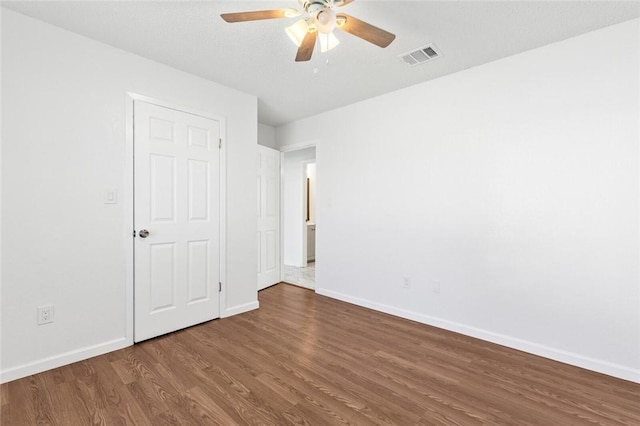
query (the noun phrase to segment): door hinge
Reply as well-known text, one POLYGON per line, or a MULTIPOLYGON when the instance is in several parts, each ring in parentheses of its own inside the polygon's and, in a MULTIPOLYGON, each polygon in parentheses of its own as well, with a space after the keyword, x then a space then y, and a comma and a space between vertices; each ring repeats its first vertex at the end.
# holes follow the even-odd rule
POLYGON ((136 230, 134 228, 132 235, 135 239, 136 234, 136 230))
POLYGON ((221 282, 219 282, 219 292, 221 292, 221 282))
POLYGON ((219 149, 221 149, 222 145, 222 140, 223 139, 219 138, 219 149))

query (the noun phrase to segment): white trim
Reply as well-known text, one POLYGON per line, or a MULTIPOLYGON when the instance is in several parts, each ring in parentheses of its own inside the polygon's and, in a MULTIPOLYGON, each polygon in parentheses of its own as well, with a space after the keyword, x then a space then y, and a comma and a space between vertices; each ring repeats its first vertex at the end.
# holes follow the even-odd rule
POLYGON ((217 121, 221 127, 219 136, 222 140, 222 145, 219 154, 219 202, 219 236, 220 240, 219 253, 219 280, 222 284, 219 296, 219 317, 221 318, 226 309, 226 293, 225 289, 226 279, 226 118, 212 113, 200 111, 177 104, 130 92, 126 92, 126 111, 125 124, 126 128, 125 155, 125 187, 123 191, 124 196, 125 228, 126 284, 127 299, 126 304, 127 327, 126 338, 130 345, 134 344, 134 266, 134 247, 132 235, 134 227, 134 133, 134 104, 136 100, 217 121), (128 245, 126 241, 132 241, 128 245))
POLYGON ((282 153, 301 150, 309 148, 316 147, 317 145, 317 140, 312 140, 310 141, 302 142, 279 147, 279 151, 282 153))
POLYGON ((0 373, 0 383, 4 383, 63 366, 124 348, 130 346, 128 338, 124 337, 75 350, 11 368, 0 373))
POLYGON ((280 280, 278 281, 283 281, 284 277, 284 210, 284 158, 285 152, 281 151, 280 154, 280 183, 279 212, 280 230, 279 234, 280 242, 279 248, 280 252, 280 280))
POLYGON ((199 116, 203 118, 210 119, 217 121, 223 122, 225 118, 221 116, 215 114, 200 110, 190 108, 183 105, 165 101, 155 98, 134 93, 131 92, 127 92, 127 95, 135 101, 139 101, 148 103, 162 107, 172 109, 177 111, 199 116))
POLYGON ((227 203, 227 186, 226 147, 227 143, 226 132, 226 119, 220 117, 219 121, 220 125, 220 137, 222 141, 221 148, 219 154, 219 166, 220 170, 219 181, 219 236, 220 240, 219 253, 219 282, 221 283, 219 297, 219 317, 222 318, 227 305, 226 297, 227 293, 226 288, 227 278, 226 261, 227 263, 226 255, 227 203))
POLYGON ((221 318, 225 318, 240 314, 254 310, 259 308, 259 301, 254 301, 226 309, 224 312, 221 312, 221 318))
POLYGON ((125 165, 124 188, 122 188, 123 199, 124 225, 124 247, 126 279, 126 326, 125 337, 131 346, 134 344, 134 255, 134 239, 132 234, 134 229, 134 129, 134 100, 138 98, 136 94, 126 92, 125 119, 125 146, 124 161, 125 165))
POLYGON ((571 365, 630 381, 640 383, 640 369, 634 369, 621 365, 616 364, 528 341, 496 333, 470 326, 406 310, 337 292, 320 288, 316 284, 316 293, 332 298, 396 316, 451 331, 536 355, 571 365))
MULTIPOLYGON (((637 313, 638 330, 637 341, 640 342, 640 313, 637 313)), ((640 106, 638 109, 638 134, 640 134, 640 106)), ((638 99, 640 99, 640 72, 638 75, 638 99)), ((640 190, 638 196, 637 200, 638 204, 637 211, 640 211, 640 190)), ((640 306, 640 292, 639 290, 637 297, 638 306, 640 306)), ((638 38, 640 41, 640 25, 638 25, 638 30, 637 32, 638 38)), ((636 382, 640 382, 640 369, 637 376, 636 382)), ((640 154, 636 160, 640 165, 640 154)), ((640 174, 639 172, 637 178, 640 184, 640 174)), ((637 261, 640 263, 640 256, 637 261)), ((640 241, 640 231, 638 235, 640 241)), ((637 220, 640 221, 640 217, 638 217, 637 220)), ((640 23, 640 19, 638 22, 640 23)), ((640 226, 638 229, 640 230, 640 226)))
MULTIPOLYGON (((3 275, 1 271, 2 267, 1 258, 2 260, 1 250, 2 244, 0 244, 0 301, 2 301, 2 279, 3 275)), ((2 332, 0 328, 0 367, 2 364, 2 354, 4 353, 2 341, 2 332)), ((0 135, 4 134, 2 131, 2 117, 5 117, 2 113, 2 104, 0 101, 0 135)), ((0 207, 0 237, 0 241, 4 241, 1 236, 2 234, 2 228, 1 224, 3 223, 1 219, 2 213, 4 210, 0 207)), ((0 303, 0 318, 3 318, 2 313, 2 303, 0 303)), ((2 144, 0 144, 0 161, 2 158, 2 144)), ((3 383, 2 377, 4 377, 0 369, 0 383, 3 383)), ((2 177, 1 179, 2 173, 0 173, 0 187, 2 189, 2 177)), ((0 7, 0 21, 1 23, 2 12, 3 8, 0 7)), ((2 201, 2 194, 0 189, 0 205, 1 207, 2 201)), ((1 79, 2 70, 0 65, 0 81, 5 81, 1 79)), ((0 98, 1 96, 2 86, 0 83, 0 98)))

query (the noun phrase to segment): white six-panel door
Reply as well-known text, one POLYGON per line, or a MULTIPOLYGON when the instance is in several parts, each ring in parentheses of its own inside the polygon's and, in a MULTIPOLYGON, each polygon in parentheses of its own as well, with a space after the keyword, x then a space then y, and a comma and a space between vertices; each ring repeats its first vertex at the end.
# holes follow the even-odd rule
POLYGON ((219 141, 221 124, 215 120, 139 101, 134 101, 134 189, 135 263, 134 340, 137 342, 219 317, 220 225, 219 207, 220 157, 219 141))
POLYGON ((257 207, 258 213, 258 232, 257 236, 258 252, 258 290, 263 289, 280 281, 280 152, 270 148, 258 145, 258 203, 257 207))

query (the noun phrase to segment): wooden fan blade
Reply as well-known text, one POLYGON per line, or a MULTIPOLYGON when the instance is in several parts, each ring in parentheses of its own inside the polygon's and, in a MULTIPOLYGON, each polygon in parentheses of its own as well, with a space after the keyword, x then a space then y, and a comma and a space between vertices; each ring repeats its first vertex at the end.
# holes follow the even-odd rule
POLYGON ((336 6, 339 7, 343 7, 351 3, 356 0, 341 0, 343 1, 336 2, 336 6))
POLYGON ((310 61, 316 42, 317 35, 317 31, 313 31, 306 34, 304 39, 297 52, 295 60, 297 62, 310 61))
POLYGON ((335 27, 365 40, 380 47, 385 48, 397 37, 391 33, 370 24, 348 15, 340 13, 337 17, 338 22, 343 19, 345 20, 344 24, 335 27))
POLYGON ((225 21, 230 23, 250 21, 259 20, 292 17, 300 13, 293 9, 278 9, 274 10, 269 10, 253 11, 221 14, 221 16, 225 21))

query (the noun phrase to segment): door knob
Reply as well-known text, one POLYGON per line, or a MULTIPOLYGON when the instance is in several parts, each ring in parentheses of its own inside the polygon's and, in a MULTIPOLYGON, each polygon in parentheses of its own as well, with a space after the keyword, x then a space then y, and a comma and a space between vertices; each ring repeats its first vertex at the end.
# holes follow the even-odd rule
POLYGON ((138 234, 140 238, 147 238, 149 235, 149 231, 145 229, 141 229, 138 234))

